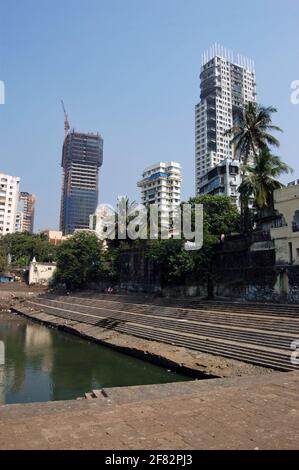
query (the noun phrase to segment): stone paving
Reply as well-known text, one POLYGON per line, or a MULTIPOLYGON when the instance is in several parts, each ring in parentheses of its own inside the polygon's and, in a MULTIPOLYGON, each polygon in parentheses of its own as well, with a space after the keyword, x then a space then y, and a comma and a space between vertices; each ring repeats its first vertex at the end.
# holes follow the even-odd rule
POLYGON ((0 405, 0 449, 97 449, 128 450, 155 449, 163 450, 183 449, 296 449, 299 445, 299 371, 289 373, 275 373, 263 376, 220 379, 160 385, 106 389, 104 395, 98 392, 100 398, 36 404, 0 405))

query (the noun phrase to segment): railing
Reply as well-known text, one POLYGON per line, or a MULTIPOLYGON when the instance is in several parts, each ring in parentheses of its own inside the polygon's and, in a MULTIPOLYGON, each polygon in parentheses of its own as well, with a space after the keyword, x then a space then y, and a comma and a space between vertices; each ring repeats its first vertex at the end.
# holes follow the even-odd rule
POLYGON ((251 235, 252 242, 253 242, 271 241, 271 235, 270 231, 269 231, 263 230, 265 231, 261 231, 253 232, 251 235))

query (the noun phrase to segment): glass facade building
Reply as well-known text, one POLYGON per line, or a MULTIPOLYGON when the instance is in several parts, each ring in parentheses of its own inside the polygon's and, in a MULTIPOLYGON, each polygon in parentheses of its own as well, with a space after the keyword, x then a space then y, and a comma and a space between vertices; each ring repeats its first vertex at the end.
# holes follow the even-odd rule
POLYGON ((77 229, 89 229, 89 216, 95 212, 98 202, 99 170, 103 161, 103 139, 99 134, 85 133, 80 133, 73 131, 66 135, 63 146, 61 166, 63 170, 62 195, 61 199, 60 228, 64 235, 71 234, 77 229))

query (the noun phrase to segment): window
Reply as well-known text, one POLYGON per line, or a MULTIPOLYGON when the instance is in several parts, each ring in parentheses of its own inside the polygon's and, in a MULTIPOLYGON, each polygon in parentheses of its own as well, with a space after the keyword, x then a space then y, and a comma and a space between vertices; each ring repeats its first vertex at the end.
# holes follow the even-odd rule
POLYGON ((294 215, 293 222, 293 232, 299 232, 299 211, 297 210, 294 215))
POLYGON ((288 243, 289 249, 289 261, 291 265, 293 262, 293 247, 292 242, 290 242, 288 243))

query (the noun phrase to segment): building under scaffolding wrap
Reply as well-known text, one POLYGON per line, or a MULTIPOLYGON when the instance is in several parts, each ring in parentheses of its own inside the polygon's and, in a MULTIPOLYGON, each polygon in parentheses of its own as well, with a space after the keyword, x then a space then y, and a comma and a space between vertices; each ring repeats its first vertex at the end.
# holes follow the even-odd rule
POLYGON ((61 201, 60 224, 60 230, 65 234, 71 234, 77 229, 89 229, 89 216, 95 212, 98 202, 99 170, 103 161, 103 139, 99 134, 74 132, 74 130, 66 135, 63 146, 61 165, 63 169, 62 194, 61 201))

